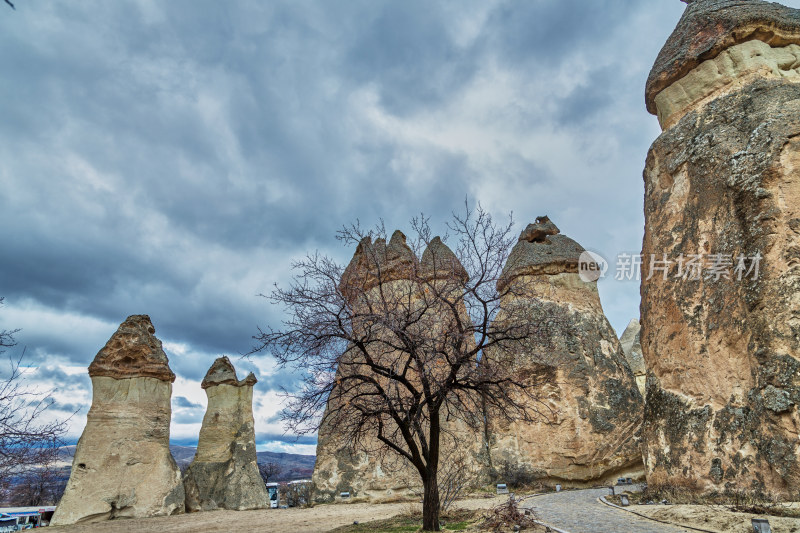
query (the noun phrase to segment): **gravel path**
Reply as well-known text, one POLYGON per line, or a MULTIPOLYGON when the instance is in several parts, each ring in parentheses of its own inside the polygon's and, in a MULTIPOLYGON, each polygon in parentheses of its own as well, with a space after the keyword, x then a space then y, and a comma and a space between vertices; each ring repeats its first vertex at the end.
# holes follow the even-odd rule
POLYGON ((610 507, 599 502, 597 498, 610 494, 608 488, 601 488, 551 493, 535 497, 525 502, 525 506, 534 509, 540 521, 571 533, 695 533, 690 530, 645 519, 624 511, 610 507))

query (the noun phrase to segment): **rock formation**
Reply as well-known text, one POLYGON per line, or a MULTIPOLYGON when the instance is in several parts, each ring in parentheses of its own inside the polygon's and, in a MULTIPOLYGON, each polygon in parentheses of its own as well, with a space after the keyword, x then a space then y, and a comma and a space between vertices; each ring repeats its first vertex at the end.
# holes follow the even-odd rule
POLYGON ((624 353, 627 362, 634 375, 638 387, 643 396, 645 392, 646 367, 644 362, 640 340, 640 334, 641 328, 639 319, 632 319, 620 338, 620 343, 624 353))
POLYGON ((697 0, 691 3, 657 58, 646 85, 647 110, 657 115, 664 130, 649 150, 645 170, 645 226, 641 315, 641 345, 648 372, 644 433, 648 478, 685 478, 706 490, 746 489, 795 498, 800 490, 800 412, 800 243, 800 10, 758 0, 697 0))
POLYGON ((257 380, 251 372, 244 380, 238 381, 233 365, 226 356, 215 360, 201 384, 208 397, 208 404, 201 428, 196 456, 184 475, 187 512, 222 508, 232 510, 262 509, 268 507, 268 495, 257 464, 252 403, 253 387, 257 380))
POLYGON ((528 376, 534 389, 541 394, 538 421, 506 423, 490 414, 488 431, 492 465, 498 472, 522 472, 531 477, 577 485, 607 481, 620 475, 634 477, 642 473, 640 444, 642 400, 615 333, 603 313, 595 281, 585 283, 578 274, 578 261, 583 249, 577 242, 563 235, 547 217, 541 217, 523 231, 505 266, 498 288, 503 296, 502 306, 495 322, 502 325, 513 317, 528 317, 530 324, 539 324, 518 348, 490 352, 489 357, 505 358, 520 376, 528 376))
MULTIPOLYGON (((439 290, 461 290, 468 275, 451 250, 437 237, 432 240, 419 260, 408 246, 404 235, 396 230, 388 244, 381 238, 372 243, 370 237, 362 240, 341 279, 340 288, 356 310, 370 306, 378 313, 390 315, 398 309, 401 315, 405 306, 429 305, 419 322, 419 328, 444 329, 447 313, 437 313, 436 304, 426 299, 425 286, 439 290)), ((375 500, 412 495, 421 485, 419 474, 408 462, 391 453, 379 453, 381 446, 377 439, 377 428, 352 450, 348 422, 359 418, 350 402, 360 389, 349 384, 347 391, 342 387, 335 388, 330 395, 319 432, 316 463, 313 478, 319 500, 331 500, 348 491, 352 497, 364 497, 375 500)), ((458 446, 445 434, 442 439, 442 463, 458 460, 477 473, 480 468, 475 459, 480 449, 481 433, 471 429, 461 420, 452 419, 443 423, 448 431, 459 435, 458 446)), ((341 383, 344 376, 358 374, 363 356, 356 350, 349 350, 341 358, 337 372, 337 383, 341 383)), ((372 351, 371 356, 390 366, 402 363, 408 355, 388 349, 384 345, 372 351)), ((390 419, 383 421, 387 427, 395 427, 390 419)), ((354 311, 356 321, 364 314, 354 311)), ((353 327, 373 327, 355 323, 353 327)), ((379 338, 384 334, 379 331, 374 336, 379 338)), ((434 368, 437 362, 430 361, 434 368)))
POLYGON ((52 525, 60 525, 117 518, 134 518, 168 515, 184 511, 184 491, 179 470, 169 450, 172 382, 175 378, 149 317, 145 315, 134 315, 127 318, 96 356, 89 369, 93 387, 93 397, 85 428, 76 448, 70 477, 64 494, 53 517, 52 525))

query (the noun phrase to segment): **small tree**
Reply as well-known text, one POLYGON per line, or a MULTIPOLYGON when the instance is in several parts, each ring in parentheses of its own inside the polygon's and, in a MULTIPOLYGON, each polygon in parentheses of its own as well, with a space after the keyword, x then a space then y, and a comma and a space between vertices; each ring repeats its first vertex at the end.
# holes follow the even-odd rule
POLYGON ((272 462, 265 463, 259 463, 258 466, 259 472, 265 484, 269 482, 270 479, 274 479, 282 472, 282 467, 278 463, 272 462))
POLYGON ((53 463, 49 463, 30 467, 16 476, 14 487, 11 497, 11 505, 22 506, 34 506, 57 505, 65 489, 68 478, 67 474, 53 463))
POLYGON ((276 286, 269 299, 287 310, 282 329, 259 329, 257 351, 268 350, 282 366, 290 365, 306 373, 302 390, 291 395, 283 417, 289 428, 300 435, 318 430, 321 424, 333 426, 353 450, 365 450, 369 442, 378 442, 382 450, 412 464, 423 485, 423 529, 439 531, 440 493, 440 458, 443 441, 460 442, 448 420, 457 420, 474 427, 482 427, 486 411, 509 420, 532 420, 540 415, 536 381, 530 376, 514 376, 507 361, 486 356, 487 351, 507 352, 526 339, 547 333, 544 327, 527 319, 525 313, 507 315, 499 324, 493 320, 505 298, 514 297, 509 287, 501 294, 496 288, 515 238, 512 234, 513 221, 498 225, 480 206, 473 210, 467 206, 462 216, 454 213, 448 227, 456 242, 454 253, 433 236, 425 216, 412 220, 413 236, 407 246, 405 236, 397 231, 387 245, 384 227, 365 233, 356 223, 341 230, 338 236, 345 244, 358 244, 356 255, 347 270, 321 254, 313 254, 293 265, 297 273, 288 289, 276 286))
MULTIPOLYGON (((54 402, 50 393, 38 391, 25 384, 25 376, 21 366, 25 353, 24 349, 17 358, 9 358, 5 371, 0 371, 0 478, 7 479, 21 475, 36 467, 46 467, 57 461, 59 448, 63 443, 62 438, 67 428, 67 420, 43 421, 45 412, 54 402)), ((15 335, 19 330, 0 330, 0 356, 5 352, 5 348, 16 346, 15 335)), ((4 301, 0 296, 0 305, 4 301)))

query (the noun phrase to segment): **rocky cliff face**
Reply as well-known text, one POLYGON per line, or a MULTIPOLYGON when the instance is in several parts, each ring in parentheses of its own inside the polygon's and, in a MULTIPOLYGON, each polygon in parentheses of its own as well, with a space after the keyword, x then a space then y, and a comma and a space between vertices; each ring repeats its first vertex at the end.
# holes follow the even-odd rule
POLYGON ((560 234, 557 227, 544 216, 523 231, 508 260, 497 289, 506 294, 496 321, 501 324, 512 316, 527 316, 531 324, 540 324, 515 350, 494 351, 488 356, 504 358, 541 393, 538 421, 506 423, 490 415, 488 433, 492 464, 496 470, 523 472, 532 477, 576 485, 607 481, 620 475, 641 476, 641 453, 638 442, 641 425, 642 399, 614 331, 604 315, 595 282, 584 282, 578 274, 578 260, 584 249, 573 240, 560 234))
POLYGON ((664 131, 651 147, 644 172, 646 225, 643 246, 642 318, 641 345, 649 372, 644 433, 648 475, 689 478, 707 490, 748 489, 796 497, 800 488, 800 413, 800 233, 800 76, 800 11, 757 0, 698 0, 691 3, 657 60, 647 84, 647 109, 659 115, 664 131), (653 259, 671 261, 668 274, 659 273, 646 280, 653 259))
POLYGON ((76 448, 71 475, 64 494, 53 518, 52 525, 59 525, 111 519, 168 515, 184 511, 184 491, 179 470, 169 451, 172 383, 175 379, 148 315, 135 315, 127 318, 95 358, 89 368, 93 386, 93 398, 86 426, 76 448))
MULTIPOLYGON (((447 313, 437 313, 436 304, 422 285, 439 290, 462 290, 467 274, 452 252, 437 238, 433 239, 419 260, 406 243, 405 236, 397 230, 388 243, 379 238, 373 243, 369 238, 362 240, 343 275, 340 286, 343 293, 350 298, 356 319, 353 328, 377 328, 374 324, 361 323, 366 314, 359 311, 369 308, 377 313, 389 316, 397 310, 399 317, 409 310, 425 309, 418 323, 419 328, 431 330, 446 328, 447 313)), ((335 499, 342 492, 350 492, 352 497, 365 497, 374 500, 413 495, 421 485, 419 474, 408 462, 391 453, 379 452, 382 447, 377 438, 377 421, 369 434, 354 446, 350 434, 352 420, 359 419, 358 408, 351 400, 362 390, 358 386, 346 385, 332 390, 319 432, 316 463, 313 478, 320 500, 335 499)), ((442 463, 457 461, 476 472, 480 469, 475 459, 481 444, 480 432, 472 429, 461 420, 454 418, 443 422, 446 431, 442 438, 442 463)), ((408 356, 401 352, 393 350, 377 339, 392 337, 388 332, 376 331, 371 356, 391 367, 402 368, 408 356)), ((349 350, 342 357, 337 370, 337 383, 341 383, 344 377, 366 371, 360 367, 364 357, 356 350, 349 350)), ((396 426, 387 418, 383 420, 389 435, 396 426)), ((430 360, 431 368, 436 368, 437 361, 430 360)), ((435 337, 427 334, 419 337, 429 339, 435 337)))
POLYGON ((216 359, 208 371, 201 385, 208 395, 208 404, 201 428, 196 456, 184 475, 187 512, 221 508, 235 510, 259 509, 268 507, 268 497, 264 483, 259 473, 257 463, 252 406, 253 385, 257 382, 252 372, 245 379, 238 381, 233 365, 226 356, 216 359))
POLYGON ((641 325, 639 319, 632 319, 620 338, 620 343, 624 353, 628 365, 633 373, 640 392, 644 395, 645 391, 646 371, 646 366, 644 362, 640 338, 641 325))

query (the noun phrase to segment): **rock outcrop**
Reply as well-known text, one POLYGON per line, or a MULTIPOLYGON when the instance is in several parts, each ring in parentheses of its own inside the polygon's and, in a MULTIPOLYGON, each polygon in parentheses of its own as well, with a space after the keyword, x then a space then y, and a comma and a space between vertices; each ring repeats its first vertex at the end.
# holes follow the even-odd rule
POLYGON ((119 518, 135 518, 168 515, 184 511, 184 491, 179 470, 169 450, 172 382, 175 378, 149 317, 145 315, 134 315, 127 318, 96 356, 89 369, 93 387, 93 397, 85 428, 78 442, 67 487, 53 517, 52 524, 59 525, 119 518))
POLYGON ((657 114, 664 130, 649 150, 645 170, 645 226, 641 315, 641 345, 648 372, 644 433, 647 478, 683 478, 706 490, 756 490, 794 498, 800 490, 800 416, 797 405, 800 400, 800 179, 800 10, 758 0, 696 0, 690 4, 653 66, 646 88, 647 109, 657 114), (646 275, 656 266, 656 275, 646 275))
POLYGON ((253 387, 257 381, 252 372, 243 380, 238 380, 233 366, 226 356, 215 360, 201 384, 208 397, 208 404, 201 428, 196 455, 184 476, 187 512, 216 509, 243 510, 268 508, 268 492, 259 472, 257 463, 252 405, 253 387))
POLYGON ((641 345, 640 338, 641 325, 639 319, 632 319, 628 325, 620 338, 620 343, 624 353, 628 365, 633 373, 640 392, 644 395, 645 391, 646 373, 646 366, 644 362, 641 345))
POLYGON ((574 485, 604 482, 621 475, 636 477, 642 473, 639 437, 643 402, 614 331, 603 313, 595 281, 584 282, 578 274, 579 257, 584 250, 577 242, 563 235, 547 217, 541 217, 523 231, 508 259, 498 286, 503 298, 495 323, 500 325, 524 316, 529 323, 538 325, 518 347, 492 351, 488 356, 506 359, 518 376, 526 376, 534 392, 540 395, 536 409, 541 414, 535 422, 520 421, 507 423, 489 413, 487 432, 492 465, 500 473, 523 473, 528 477, 574 485))
MULTIPOLYGON (((437 237, 430 242, 420 260, 408 246, 404 235, 396 230, 388 243, 381 239, 366 238, 359 243, 353 258, 343 274, 339 287, 353 308, 354 328, 372 328, 370 356, 388 367, 402 368, 408 358, 406 353, 390 349, 391 333, 383 330, 386 319, 374 323, 363 323, 368 314, 362 311, 368 307, 382 317, 401 316, 423 308, 417 327, 427 331, 447 328, 448 313, 439 313, 435 297, 430 296, 430 289, 462 291, 468 275, 451 250, 437 237)), ((357 409, 363 408, 359 400, 353 399, 365 390, 346 378, 358 374, 375 375, 362 368, 364 355, 351 347, 340 359, 336 377, 338 386, 331 392, 319 432, 316 463, 313 477, 318 499, 331 501, 346 491, 353 497, 367 498, 374 501, 413 495, 421 486, 420 476, 410 463, 382 450, 382 446, 377 439, 377 418, 369 421, 371 429, 354 447, 352 440, 353 421, 361 419, 357 409)), ((444 421, 445 433, 442 438, 442 464, 456 461, 477 474, 480 468, 476 460, 481 444, 481 434, 456 417, 444 421)), ((392 434, 396 427, 391 419, 383 418, 386 434, 392 434)), ((435 370, 439 362, 432 360, 425 363, 435 370)), ((428 339, 437 337, 428 333, 419 336, 428 339)), ((411 371, 409 380, 416 380, 415 374, 411 371)))

